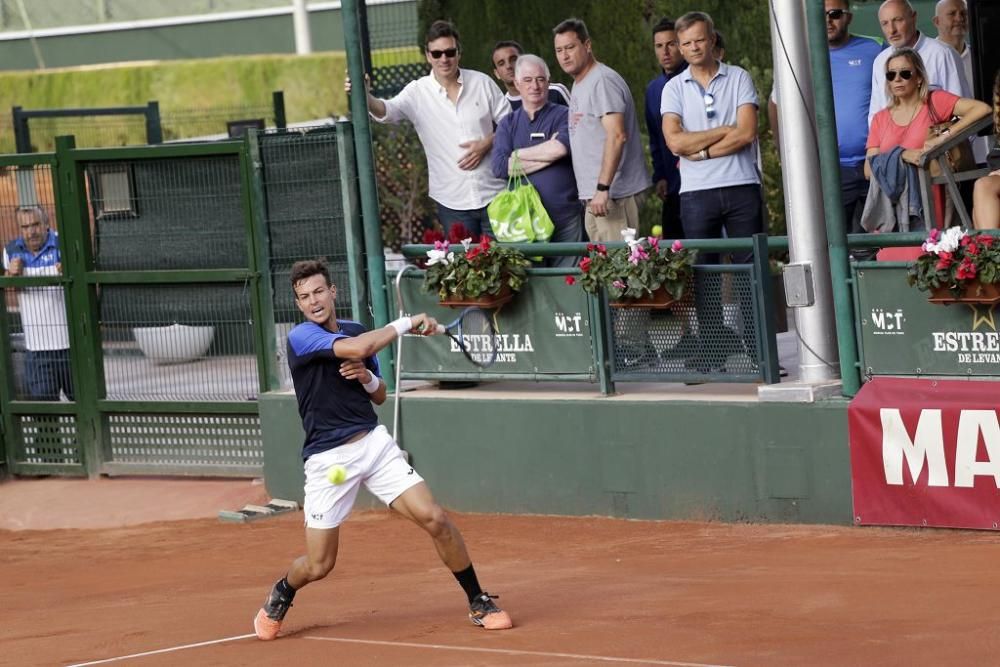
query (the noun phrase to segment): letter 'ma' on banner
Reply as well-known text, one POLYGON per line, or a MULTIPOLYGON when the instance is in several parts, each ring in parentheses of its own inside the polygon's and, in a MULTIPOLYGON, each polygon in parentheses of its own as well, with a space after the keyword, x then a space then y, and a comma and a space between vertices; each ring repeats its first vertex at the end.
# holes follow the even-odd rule
POLYGON ((991 529, 1000 529, 1000 415, 996 407, 1000 402, 1000 385, 991 382, 937 381, 896 378, 875 378, 864 386, 849 406, 849 426, 854 514, 856 523, 866 525, 896 525, 991 529))

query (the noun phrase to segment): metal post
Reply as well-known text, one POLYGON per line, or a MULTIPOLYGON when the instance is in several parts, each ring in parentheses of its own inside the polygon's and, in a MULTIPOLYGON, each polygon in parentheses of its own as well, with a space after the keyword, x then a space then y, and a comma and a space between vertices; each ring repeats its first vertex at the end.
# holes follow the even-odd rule
POLYGON ((272 101, 275 124, 276 128, 281 129, 287 129, 287 125, 285 103, 283 91, 274 91, 272 94, 272 101))
MULTIPOLYGON (((802 5, 805 0, 770 0, 770 7, 775 79, 779 91, 781 138, 780 148, 791 261, 812 264, 814 304, 796 308, 796 328, 799 338, 800 379, 805 383, 827 383, 837 376, 837 351, 829 261, 824 224, 821 178, 831 177, 838 181, 834 191, 839 205, 839 171, 834 167, 822 175, 816 149, 818 138, 812 123, 814 105, 802 5)), ((831 162, 826 160, 826 165, 838 165, 836 148, 831 162)))
POLYGON ((311 39, 307 0, 293 0, 293 22, 296 51, 297 55, 307 55, 312 53, 311 39))
MULTIPOLYGON (((833 284, 833 296, 843 395, 854 396, 860 388, 859 357, 855 330, 846 233, 846 222, 841 202, 839 168, 827 168, 821 172, 831 277, 833 284)), ((839 159, 828 46, 826 42, 826 23, 823 8, 819 2, 806 2, 806 23, 811 57, 820 160, 823 165, 839 165, 839 159)))
POLYGON ((159 144, 163 143, 163 138, 161 121, 158 103, 158 101, 150 101, 147 105, 145 114, 146 122, 147 144, 159 144))
POLYGON ((370 123, 367 105, 365 86, 359 83, 364 81, 363 57, 360 36, 358 9, 359 0, 343 0, 342 12, 348 69, 351 79, 360 85, 353 86, 350 101, 357 168, 360 191, 366 255, 366 262, 372 305, 373 318, 375 326, 384 326, 389 320, 389 307, 386 295, 386 278, 384 252, 381 235, 381 229, 370 123))
POLYGON ((31 153, 30 130, 28 124, 28 117, 21 106, 12 106, 13 128, 15 135, 15 144, 16 152, 20 154, 31 153))

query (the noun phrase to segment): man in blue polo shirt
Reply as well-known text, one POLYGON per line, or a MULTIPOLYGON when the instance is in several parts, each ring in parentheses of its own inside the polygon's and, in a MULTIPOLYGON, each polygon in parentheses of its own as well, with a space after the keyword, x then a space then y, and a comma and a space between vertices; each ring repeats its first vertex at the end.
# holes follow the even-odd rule
POLYGON ((663 18, 652 28, 654 51, 663 73, 648 83, 645 96, 645 117, 648 131, 653 169, 653 181, 656 195, 663 202, 661 218, 662 234, 664 238, 685 238, 680 219, 680 176, 677 157, 667 148, 662 129, 661 104, 663 87, 673 78, 688 67, 680 53, 674 22, 668 18, 663 18))
MULTIPOLYGON (((63 288, 59 286, 21 288, 17 290, 18 306, 25 339, 28 394, 32 400, 59 401, 61 391, 73 401, 66 307, 63 288)), ((7 244, 3 251, 3 267, 8 276, 56 276, 61 274, 61 257, 57 234, 49 228, 49 219, 45 210, 38 206, 20 207, 15 214, 21 235, 7 244)))
MULTIPOLYGON (((548 98, 550 70, 544 60, 532 53, 519 56, 515 66, 515 80, 523 105, 503 118, 497 126, 491 162, 493 173, 497 178, 508 178, 516 159, 539 195, 555 227, 551 242, 581 242, 583 238, 582 206, 578 196, 570 151, 568 125, 568 107, 550 102, 548 98)), ((573 267, 578 257, 550 257, 545 261, 548 266, 573 267)))
MULTIPOLYGON (((715 37, 714 25, 710 16, 701 12, 689 12, 675 22, 681 53, 690 66, 664 86, 661 107, 663 131, 667 145, 680 159, 681 186, 680 191, 681 220, 687 238, 721 238, 724 229, 729 238, 748 237, 763 230, 762 203, 756 148, 758 98, 750 75, 741 68, 720 62, 714 57, 715 37)), ((716 297, 709 296, 703 284, 697 288, 699 335, 719 341, 718 349, 708 350, 702 340, 699 357, 695 362, 699 370, 723 370, 727 356, 741 351, 734 332, 723 326, 721 305, 716 297)), ((752 363, 756 361, 756 345, 752 327, 753 317, 749 299, 742 299, 740 305, 744 321, 743 346, 752 363)), ((748 263, 753 255, 749 252, 732 253, 733 263, 748 263)), ((702 253, 699 260, 704 263, 719 262, 718 253, 702 253)), ((677 354, 685 353, 686 340, 681 340, 677 354)))
MULTIPOLYGON (((515 82, 515 71, 517 59, 523 54, 523 48, 518 42, 511 40, 504 40, 496 43, 493 49, 492 59, 494 66, 494 75, 501 83, 505 90, 505 95, 513 111, 519 109, 522 104, 521 95, 515 82)), ((560 104, 568 107, 570 98, 570 92, 563 84, 550 82, 547 97, 548 101, 555 104, 560 104)))

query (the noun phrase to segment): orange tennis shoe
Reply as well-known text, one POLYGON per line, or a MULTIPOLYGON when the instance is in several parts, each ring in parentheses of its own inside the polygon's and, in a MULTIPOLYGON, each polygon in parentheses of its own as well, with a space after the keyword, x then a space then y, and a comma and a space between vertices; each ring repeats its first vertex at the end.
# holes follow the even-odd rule
POLYGON ((508 629, 513 626, 512 621, 508 613, 503 611, 493 602, 493 598, 499 597, 484 592, 472 601, 469 616, 472 623, 487 630, 497 630, 508 629))
POLYGON ((292 606, 291 598, 283 595, 277 590, 276 584, 270 592, 263 606, 258 612, 254 620, 254 630, 259 639, 267 641, 275 639, 279 632, 283 620, 288 610, 292 606))

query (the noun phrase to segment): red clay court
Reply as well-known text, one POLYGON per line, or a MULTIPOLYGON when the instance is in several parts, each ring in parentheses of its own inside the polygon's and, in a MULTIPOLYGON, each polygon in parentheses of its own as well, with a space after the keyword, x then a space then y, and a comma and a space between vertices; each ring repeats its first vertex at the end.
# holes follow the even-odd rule
POLYGON ((156 480, 103 480, 95 482, 52 479, 0 484, 0 513, 4 526, 29 514, 26 504, 48 493, 54 512, 32 514, 31 526, 58 525, 60 515, 80 525, 117 527, 0 531, 0 565, 6 588, 0 636, 0 665, 396 665, 412 667, 482 665, 561 667, 596 665, 978 665, 998 663, 996 591, 1000 586, 997 535, 959 531, 635 521, 605 519, 456 514, 483 582, 513 616, 515 629, 488 633, 468 623, 462 591, 438 561, 428 538, 417 528, 385 511, 356 513, 343 528, 339 563, 332 577, 300 591, 279 640, 267 643, 253 639, 251 621, 271 584, 303 546, 301 512, 243 525, 196 517, 136 525, 155 506, 174 505, 174 517, 213 515, 219 502, 253 501, 263 491, 244 482, 156 480), (129 507, 116 516, 110 497, 117 496, 129 507), (181 512, 170 497, 188 498, 181 512))

